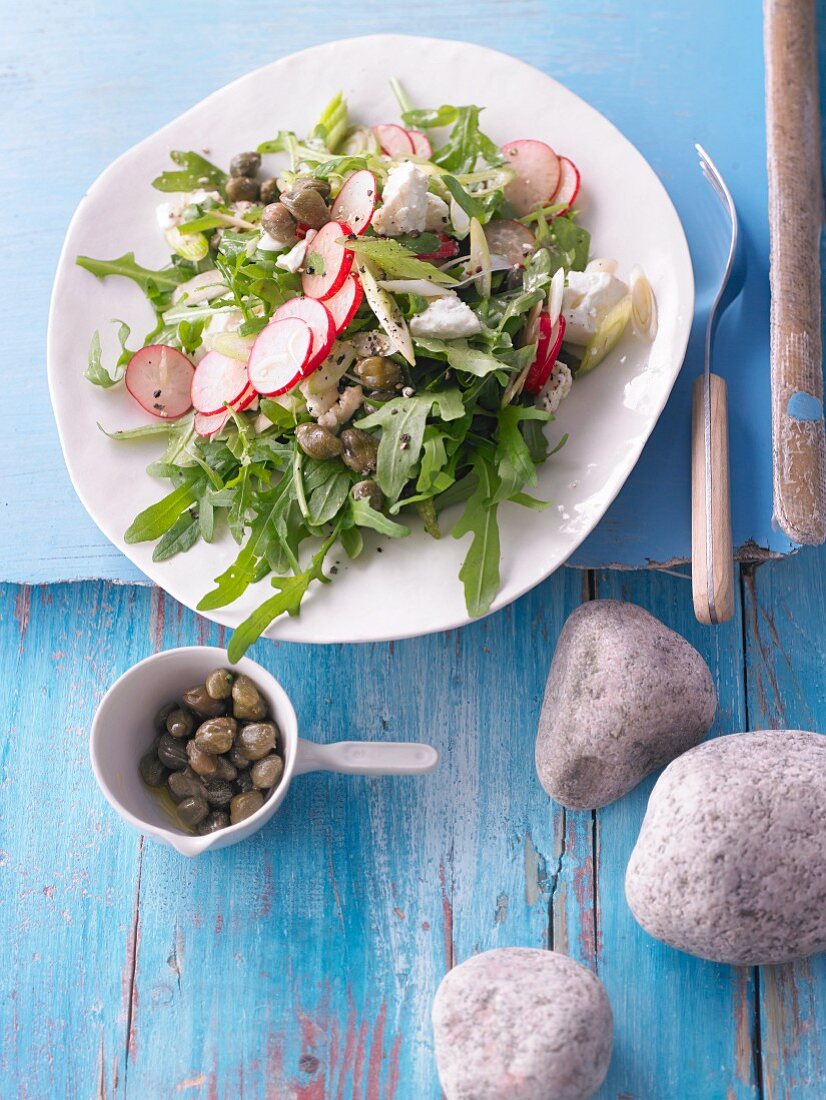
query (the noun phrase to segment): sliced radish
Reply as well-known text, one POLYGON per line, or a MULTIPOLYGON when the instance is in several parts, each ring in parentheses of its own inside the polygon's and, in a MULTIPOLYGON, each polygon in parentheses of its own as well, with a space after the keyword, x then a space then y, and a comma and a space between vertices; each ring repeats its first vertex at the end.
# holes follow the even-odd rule
POLYGON ((459 254, 460 247, 457 241, 443 233, 438 233, 440 245, 438 250, 430 253, 418 253, 418 259, 429 262, 451 259, 459 254))
POLYGON ((271 321, 260 333, 253 348, 248 365, 249 382, 257 392, 266 396, 274 396, 284 393, 299 382, 311 353, 313 338, 312 332, 306 322, 295 316, 271 321))
POLYGON ((497 219, 488 223, 484 228, 485 234, 491 254, 502 257, 512 266, 524 266, 528 255, 533 251, 536 243, 534 233, 527 227, 516 221, 508 219, 497 219))
POLYGON ((312 332, 312 343, 310 357, 304 368, 305 377, 318 367, 328 354, 336 335, 335 323, 331 314, 326 305, 312 298, 296 297, 281 305, 273 315, 272 321, 290 318, 297 318, 305 322, 312 332))
POLYGON ((322 300, 330 297, 340 290, 351 270, 353 261, 353 251, 340 243, 341 238, 351 235, 350 225, 342 221, 330 221, 315 234, 308 249, 304 272, 301 277, 303 292, 309 298, 322 300), (313 270, 318 266, 321 270, 313 270))
POLYGON ((324 304, 329 311, 333 319, 337 333, 341 333, 349 325, 356 313, 364 297, 363 289, 356 273, 351 273, 345 281, 341 289, 333 296, 325 300, 324 304))
POLYGON ((233 403, 233 406, 237 412, 242 412, 251 406, 258 398, 258 394, 252 385, 248 383, 247 387, 237 402, 233 403))
POLYGON ((524 384, 524 389, 528 392, 534 394, 539 393, 551 374, 563 341, 565 329, 565 322, 564 317, 560 315, 555 325, 551 328, 549 316, 543 312, 540 317, 540 330, 536 357, 529 371, 524 384))
POLYGON ((543 142, 531 139, 520 139, 502 146, 502 152, 506 156, 509 166, 515 170, 517 176, 504 186, 504 196, 519 216, 524 216, 539 206, 548 204, 558 187, 561 174, 559 158, 552 148, 543 142))
POLYGON ((378 191, 376 178, 373 173, 365 169, 356 172, 345 181, 331 208, 332 219, 346 223, 358 235, 363 234, 370 224, 376 206, 378 191))
POLYGON ((575 164, 567 157, 559 156, 560 176, 559 184, 550 201, 554 205, 565 202, 565 207, 556 216, 567 213, 571 208, 579 192, 581 179, 579 171, 575 164))
POLYGON ((413 142, 407 131, 395 124, 381 124, 371 128, 379 143, 383 153, 391 157, 414 154, 413 142))
POLYGON ((196 413, 194 420, 194 426, 197 433, 204 437, 210 437, 215 435, 225 427, 231 417, 231 413, 228 409, 213 415, 209 415, 201 413, 196 413))
POLYGON ((178 350, 163 344, 146 346, 134 354, 126 367, 125 384, 130 394, 149 414, 163 419, 178 419, 192 407, 191 390, 194 368, 189 359, 178 350))
POLYGON ((407 130, 408 137, 413 147, 413 151, 414 155, 428 159, 432 156, 432 149, 431 144, 426 135, 417 130, 407 130))
POLYGON ((225 355, 217 351, 210 351, 200 360, 192 380, 191 391, 191 402, 197 412, 207 415, 213 415, 223 410, 226 405, 234 404, 241 398, 249 383, 246 367, 246 363, 225 355))

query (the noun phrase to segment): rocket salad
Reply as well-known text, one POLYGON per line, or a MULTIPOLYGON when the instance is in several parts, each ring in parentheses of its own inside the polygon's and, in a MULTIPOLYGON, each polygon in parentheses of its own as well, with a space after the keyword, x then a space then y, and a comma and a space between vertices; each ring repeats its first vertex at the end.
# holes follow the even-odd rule
POLYGON ((173 167, 152 182, 168 198, 158 208, 158 222, 172 256, 161 270, 144 268, 131 252, 111 261, 80 256, 76 262, 101 279, 116 274, 139 284, 156 314, 156 325, 136 350, 128 326, 119 324, 120 356, 105 366, 98 332, 92 337, 86 378, 105 389, 122 384, 152 419, 142 427, 107 433, 118 442, 157 436, 166 446, 147 471, 172 486, 162 499, 139 514, 125 533, 126 542, 155 541, 153 560, 163 561, 213 537, 224 522, 240 550, 197 606, 211 611, 237 601, 250 585, 269 577, 273 592, 234 632, 228 652, 235 661, 280 614, 295 615, 313 583, 329 584, 336 570, 324 566, 335 543, 352 559, 362 553, 364 528, 390 538, 407 537, 416 516, 431 537, 471 538, 459 575, 471 617, 487 613, 500 585, 498 509, 505 502, 539 510, 548 506, 532 494, 538 468, 552 452, 544 429, 577 378, 596 367, 630 327, 639 338, 654 338, 657 310, 650 286, 639 268, 623 283, 614 261, 590 258, 590 238, 574 209, 581 178, 574 163, 538 140, 518 140, 499 147, 482 132, 477 106, 417 110, 397 83, 401 123, 355 125, 340 94, 332 99, 308 138, 286 131, 233 159, 227 173, 196 152, 172 152, 173 167), (443 512, 460 504, 458 519, 445 527, 443 512))

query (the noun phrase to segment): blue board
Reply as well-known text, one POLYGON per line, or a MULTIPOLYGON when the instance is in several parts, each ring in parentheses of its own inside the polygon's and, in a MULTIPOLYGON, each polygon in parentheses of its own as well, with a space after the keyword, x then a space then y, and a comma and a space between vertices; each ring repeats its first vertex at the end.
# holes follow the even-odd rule
MULTIPOLYGON (((749 271, 743 298, 720 330, 717 367, 730 383, 734 540, 785 553, 791 545, 771 526, 766 185, 760 7, 754 0, 697 0, 684 4, 564 0, 554 3, 436 3, 318 3, 311 7, 245 3, 242 14, 211 0, 184 14, 177 5, 129 2, 100 9, 79 2, 62 6, 71 17, 45 18, 40 4, 19 8, 0 45, 6 92, 0 100, 0 135, 17 168, 0 176, 0 233, 15 261, 0 267, 3 398, 11 414, 0 437, 0 579, 38 583, 93 576, 137 581, 142 575, 108 544, 85 514, 65 475, 48 403, 44 367, 44 331, 49 290, 65 226, 85 188, 114 157, 216 88, 257 66, 319 41, 387 29, 462 38, 504 50, 553 75, 604 113, 642 150, 667 187, 685 224, 697 270, 698 324, 680 380, 640 463, 609 513, 573 559, 579 565, 642 565, 684 560, 689 556, 689 394, 691 381, 702 369, 700 326, 721 265, 724 227, 709 188, 697 168, 692 142, 700 140, 716 159, 738 203, 747 244, 749 271)), ((278 123, 276 104, 262 108, 262 133, 278 123)))

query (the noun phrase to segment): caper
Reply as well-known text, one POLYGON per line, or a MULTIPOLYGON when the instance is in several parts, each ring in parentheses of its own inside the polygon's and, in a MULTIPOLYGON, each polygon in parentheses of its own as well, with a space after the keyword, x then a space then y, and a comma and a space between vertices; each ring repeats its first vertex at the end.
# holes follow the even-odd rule
POLYGON ((194 739, 187 742, 186 749, 188 764, 195 773, 205 778, 210 778, 214 776, 217 769, 214 756, 206 752, 198 746, 194 739))
POLYGON ((259 760, 275 750, 278 732, 274 722, 254 722, 241 727, 236 738, 236 748, 249 760, 259 760))
POLYGON ((343 460, 348 467, 358 473, 366 475, 375 471, 377 458, 378 442, 370 433, 358 428, 350 428, 342 432, 340 439, 344 449, 343 460))
POLYGON ((192 714, 180 708, 177 708, 168 715, 166 722, 166 728, 168 733, 175 738, 181 738, 191 736, 194 726, 194 722, 192 714))
POLYGON ((159 739, 157 750, 157 756, 161 763, 172 770, 182 770, 188 766, 187 750, 184 742, 173 737, 166 732, 159 739))
POLYGON ((197 827, 197 831, 199 835, 207 835, 227 827, 230 825, 230 818, 228 813, 221 811, 212 811, 197 827))
POLYGON ((250 775, 254 787, 261 789, 270 789, 278 783, 283 773, 284 763, 280 756, 272 754, 257 761, 250 770, 250 775))
POLYGON ((279 190, 276 178, 269 178, 262 181, 260 185, 260 201, 265 204, 271 204, 277 202, 279 195, 279 190))
POLYGON ((225 714, 227 709, 224 700, 212 698, 208 693, 205 685, 201 684, 189 689, 183 693, 183 701, 186 707, 202 718, 215 717, 225 714))
POLYGON ((163 785, 169 773, 167 769, 164 765, 158 758, 156 750, 151 750, 142 757, 139 764, 139 768, 140 774, 143 780, 148 786, 155 787, 159 787, 163 785))
POLYGON ((227 755, 229 762, 240 774, 250 767, 250 762, 240 751, 236 746, 234 746, 227 755))
POLYGON ((235 784, 236 789, 240 794, 254 789, 254 785, 252 780, 250 771, 240 771, 235 784))
POLYGON ((170 702, 161 707, 154 719, 154 727, 157 733, 161 734, 167 731, 166 722, 169 715, 179 707, 178 703, 174 702, 170 702))
POLYGON ((402 373, 400 367, 392 360, 383 356, 371 356, 358 362, 355 368, 355 372, 368 390, 393 390, 402 380, 402 373))
POLYGON ((204 799, 197 797, 190 797, 184 799, 178 803, 177 809, 180 819, 188 826, 193 827, 197 825, 207 817, 209 813, 209 807, 204 799))
POLYGON ((225 186, 228 200, 232 203, 245 201, 250 202, 257 202, 259 195, 259 185, 257 181, 244 176, 232 176, 227 181, 225 186))
POLYGON ((200 797, 205 799, 205 790, 203 782, 188 766, 184 771, 173 772, 168 776, 167 784, 174 801, 179 802, 186 798, 200 797))
POLYGON ((230 804, 230 820, 233 825, 247 818, 258 810, 263 804, 263 796, 259 790, 252 790, 234 796, 230 804))
POLYGON ((226 808, 230 803, 235 793, 233 784, 227 781, 215 778, 208 780, 205 785, 206 799, 210 806, 221 808, 226 808))
POLYGON ((261 219, 261 226, 268 234, 278 241, 286 241, 294 236, 297 224, 292 215, 282 202, 273 202, 263 208, 261 219))
POLYGON ((234 679, 233 674, 226 669, 220 668, 210 673, 205 680, 205 688, 208 695, 215 700, 223 700, 228 699, 231 695, 231 690, 234 679))
POLYGON ((395 391, 377 390, 370 392, 365 402, 365 407, 374 408, 378 405, 382 405, 399 396, 395 391))
POLYGON ((282 193, 280 200, 299 223, 318 230, 330 220, 330 212, 323 197, 315 187, 306 187, 299 190, 293 189, 288 192, 282 193))
POLYGON ((258 721, 264 718, 267 712, 266 703, 253 682, 247 676, 241 675, 236 678, 232 690, 233 712, 236 719, 258 721))
POLYGON ((230 162, 230 175, 233 177, 252 177, 259 169, 261 165, 261 156, 258 152, 246 151, 235 155, 230 162))
POLYGON ((295 431, 296 438, 303 452, 311 458, 322 460, 337 457, 343 453, 343 443, 330 430, 316 423, 307 422, 298 425, 295 431))
POLYGON ((238 774, 237 769, 225 755, 219 755, 215 757, 216 763, 216 767, 215 778, 230 781, 235 780, 238 774))
POLYGON ((318 179, 312 176, 303 176, 295 179, 290 190, 296 192, 308 189, 316 190, 322 197, 327 198, 331 195, 331 186, 327 180, 318 179))
POLYGON ((365 500, 375 511, 380 511, 384 504, 384 496, 379 486, 374 480, 369 479, 357 482, 351 489, 353 500, 365 500))
POLYGON ((229 751, 232 746, 237 728, 237 723, 234 718, 222 717, 207 720, 201 724, 195 734, 195 742, 199 749, 214 755, 229 751))

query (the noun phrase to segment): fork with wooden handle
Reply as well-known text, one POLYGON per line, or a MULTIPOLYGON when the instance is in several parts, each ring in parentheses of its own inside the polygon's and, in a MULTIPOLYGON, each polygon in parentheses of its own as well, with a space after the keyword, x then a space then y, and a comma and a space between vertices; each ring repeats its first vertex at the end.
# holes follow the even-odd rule
POLYGON ((709 313, 705 337, 704 374, 694 382, 692 406, 692 585, 695 614, 700 622, 710 625, 728 621, 734 613, 734 581, 730 489, 727 401, 725 380, 710 372, 714 340, 719 319, 741 290, 744 276, 744 261, 736 210, 730 193, 721 175, 703 148, 696 144, 701 168, 727 214, 732 227, 727 260, 720 286, 709 313))

